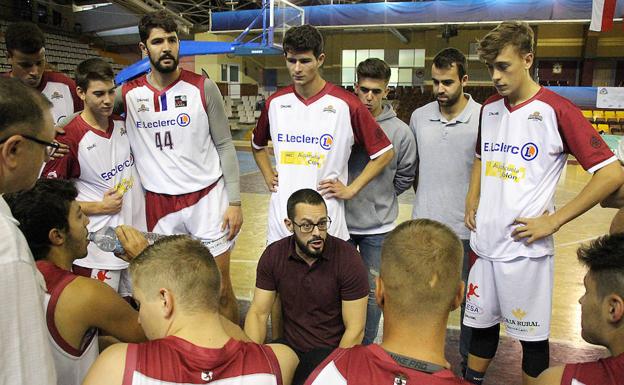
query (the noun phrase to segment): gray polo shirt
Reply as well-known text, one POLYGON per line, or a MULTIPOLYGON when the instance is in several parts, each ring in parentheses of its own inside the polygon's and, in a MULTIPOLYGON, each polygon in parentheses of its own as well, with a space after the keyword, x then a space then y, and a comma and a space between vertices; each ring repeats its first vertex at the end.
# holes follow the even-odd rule
POLYGON ((441 115, 437 101, 432 102, 414 111, 410 120, 410 127, 415 137, 417 145, 418 167, 418 183, 413 207, 412 218, 427 218, 436 220, 449 226, 462 239, 470 239, 470 233, 464 224, 465 199, 469 186, 478 130, 481 105, 473 100, 469 94, 463 94, 469 99, 465 108, 455 119, 448 121, 441 115))

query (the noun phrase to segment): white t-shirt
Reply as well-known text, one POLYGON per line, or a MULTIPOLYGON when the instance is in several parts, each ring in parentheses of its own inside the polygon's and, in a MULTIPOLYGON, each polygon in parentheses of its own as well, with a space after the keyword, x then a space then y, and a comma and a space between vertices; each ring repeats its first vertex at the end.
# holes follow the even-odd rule
POLYGON ((486 259, 503 261, 519 257, 540 257, 554 254, 553 236, 546 237, 529 245, 522 241, 515 241, 510 235, 518 225, 513 225, 517 217, 537 217, 546 212, 554 212, 554 197, 556 186, 569 154, 574 155, 584 169, 591 173, 616 160, 611 150, 572 102, 545 88, 541 88, 535 96, 525 102, 510 108, 506 99, 496 95, 487 100, 482 108, 476 154, 481 160, 481 181, 480 200, 476 216, 476 232, 471 233, 471 247, 478 256, 486 259))
POLYGON ((48 340, 43 309, 45 282, 37 269, 25 238, 19 229, 18 225, 4 199, 0 195, 0 232, 1 236, 0 247, 0 292, 3 298, 3 310, 0 314, 0 379, 7 384, 29 384, 56 385, 56 374, 48 340))
MULTIPOLYGON (((96 231, 106 226, 115 227, 122 224, 130 225, 142 231, 146 230, 145 202, 143 189, 135 165, 135 159, 131 151, 123 119, 116 117, 110 117, 108 131, 104 132, 94 129, 78 115, 65 127, 65 135, 60 136, 57 140, 68 145, 71 152, 62 158, 47 162, 42 175, 48 178, 73 179, 79 192, 76 201, 99 202, 107 191, 114 188, 123 195, 122 209, 119 213, 111 215, 93 215, 89 217, 90 221, 87 227, 90 232, 96 231)), ((87 257, 73 261, 76 265, 90 268, 118 270, 126 268, 129 264, 111 253, 100 250, 94 243, 89 243, 87 257)))
POLYGON ((126 126, 141 179, 146 190, 157 193, 173 195, 179 195, 198 191, 215 183, 222 175, 219 157, 210 133, 208 116, 205 109, 204 77, 182 69, 179 79, 160 92, 147 82, 147 74, 123 85, 122 92, 126 115, 126 126))
MULTIPOLYGON (((318 94, 305 100, 295 92, 293 85, 278 91, 269 98, 253 132, 252 144, 256 150, 268 146, 268 141, 272 139, 276 161, 276 167, 279 177, 279 185, 276 192, 271 195, 269 215, 268 244, 290 235, 283 221, 287 216, 287 201, 291 194, 299 189, 308 188, 316 190, 319 182, 325 179, 337 179, 347 186, 348 180, 348 162, 351 152, 351 147, 356 143, 364 148, 372 160, 392 148, 392 144, 366 107, 352 94, 328 82, 318 94)), ((344 240, 350 239, 345 219, 344 202, 338 199, 326 199, 328 214, 333 221, 328 233, 344 240)))

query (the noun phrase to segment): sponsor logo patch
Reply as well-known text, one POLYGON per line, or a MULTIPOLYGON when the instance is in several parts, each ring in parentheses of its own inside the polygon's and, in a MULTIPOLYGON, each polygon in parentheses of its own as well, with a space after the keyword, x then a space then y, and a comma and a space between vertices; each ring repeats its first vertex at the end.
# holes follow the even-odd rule
POLYGON ((323 112, 327 112, 334 113, 335 115, 336 111, 335 108, 331 105, 329 105, 323 109, 323 112))
POLYGON ((187 96, 185 95, 178 95, 174 97, 175 103, 175 108, 186 107, 187 105, 187 96))
POLYGON ((146 112, 150 111, 148 107, 146 106, 144 105, 146 104, 141 104, 137 111, 138 112, 146 112))
POLYGON ((63 95, 57 91, 54 91, 50 97, 51 100, 59 99, 63 99, 63 95))
POLYGON ((539 112, 540 111, 536 111, 534 112, 528 116, 528 120, 541 121, 543 120, 543 118, 539 112))

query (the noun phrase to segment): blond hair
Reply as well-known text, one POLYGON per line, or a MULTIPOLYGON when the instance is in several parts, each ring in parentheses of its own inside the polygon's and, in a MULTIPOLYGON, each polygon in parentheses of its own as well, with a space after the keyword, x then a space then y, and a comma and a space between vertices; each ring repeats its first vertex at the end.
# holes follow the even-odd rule
POLYGON ((167 236, 156 242, 131 261, 129 268, 133 284, 137 288, 148 298, 156 296, 160 288, 166 288, 172 291, 176 298, 176 302, 185 312, 206 311, 218 311, 221 279, 218 268, 210 251, 199 241, 184 235, 167 236))
POLYGON ((477 50, 480 60, 487 62, 493 62, 503 49, 508 45, 514 46, 520 55, 529 53, 534 53, 534 32, 528 23, 520 21, 506 21, 501 23, 496 27, 485 35, 478 43, 477 50))
POLYGON ((396 313, 405 315, 414 314, 420 315, 448 313, 453 307, 453 302, 459 289, 461 264, 463 255, 463 246, 456 234, 446 225, 427 219, 405 221, 395 228, 385 239, 382 249, 380 276, 383 282, 385 295, 384 304, 396 313))

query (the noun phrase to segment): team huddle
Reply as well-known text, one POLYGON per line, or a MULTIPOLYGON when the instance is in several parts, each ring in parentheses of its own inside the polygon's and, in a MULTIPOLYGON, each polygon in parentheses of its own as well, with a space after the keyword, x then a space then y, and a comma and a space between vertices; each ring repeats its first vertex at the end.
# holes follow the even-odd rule
POLYGON ((0 315, 0 377, 3 383, 78 385, 118 384, 135 385, 221 383, 245 385, 432 384, 482 384, 499 343, 500 325, 522 345, 522 384, 613 385, 624 383, 624 234, 606 235, 577 250, 579 261, 588 268, 581 302, 583 339, 607 347, 611 356, 596 362, 550 367, 549 345, 554 263, 554 232, 597 204, 624 199, 624 170, 614 154, 573 103, 534 82, 529 72, 534 60, 534 33, 525 22, 503 22, 478 41, 479 58, 486 63, 497 93, 481 105, 463 90, 468 81, 466 57, 453 47, 436 54, 430 71, 435 100, 413 112, 409 125, 402 122, 387 102, 391 69, 383 60, 371 58, 358 64, 354 94, 323 79, 320 71, 325 59, 322 35, 309 24, 289 29, 283 40, 284 58, 293 83, 268 97, 251 138, 251 152, 270 192, 267 245, 258 262, 254 295, 243 321, 230 279, 230 255, 243 222, 238 161, 220 91, 213 81, 179 67, 179 43, 175 21, 164 11, 145 15, 139 23, 140 49, 150 62, 151 72, 117 86, 111 66, 100 58, 87 59, 76 66, 75 81, 46 69, 44 35, 35 25, 20 22, 9 26, 4 36, 12 70, 0 78, 0 218, 4 238, 0 253, 0 287, 11 311, 0 315), (570 153, 593 176, 579 194, 555 210, 554 193, 570 153), (461 307, 460 368, 451 368, 444 351, 449 313, 461 307), (88 240, 88 233, 112 227, 124 252, 106 252, 88 240), (411 220, 396 225, 399 195, 412 187, 416 193, 411 220), (166 235, 150 246, 144 232, 166 235), (381 315, 384 319, 382 338, 378 337, 381 315))

